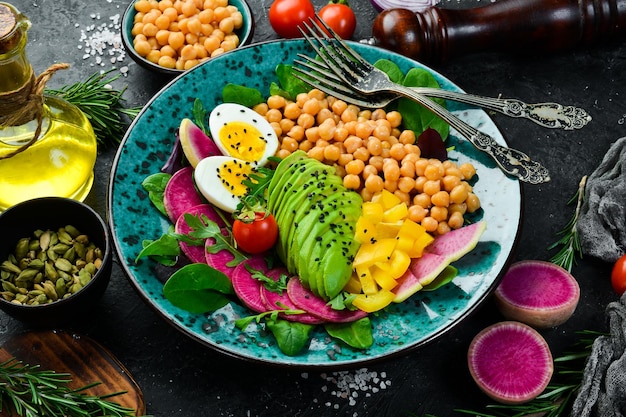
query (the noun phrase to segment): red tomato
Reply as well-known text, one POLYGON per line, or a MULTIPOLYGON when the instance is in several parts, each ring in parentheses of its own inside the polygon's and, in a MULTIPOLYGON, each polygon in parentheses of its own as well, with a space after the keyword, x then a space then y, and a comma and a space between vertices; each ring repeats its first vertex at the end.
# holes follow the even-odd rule
POLYGON ((275 0, 272 4, 269 11, 269 20, 272 27, 277 34, 285 38, 293 38, 302 36, 297 27, 303 22, 307 21, 315 16, 315 10, 310 0, 275 0))
POLYGON ((626 255, 624 255, 616 261, 613 267, 611 276, 611 280, 612 286, 614 290, 617 294, 621 296, 626 290, 626 255))
POLYGON ((354 33, 356 26, 356 18, 354 13, 345 0, 331 0, 331 2, 325 6, 319 11, 318 16, 329 26, 343 39, 350 39, 354 33))
POLYGON ((270 249, 276 242, 278 234, 278 227, 273 215, 269 214, 266 217, 264 213, 255 213, 255 219, 251 222, 247 222, 237 219, 233 222, 232 233, 237 245, 244 251, 251 254, 257 254, 262 253, 270 249))

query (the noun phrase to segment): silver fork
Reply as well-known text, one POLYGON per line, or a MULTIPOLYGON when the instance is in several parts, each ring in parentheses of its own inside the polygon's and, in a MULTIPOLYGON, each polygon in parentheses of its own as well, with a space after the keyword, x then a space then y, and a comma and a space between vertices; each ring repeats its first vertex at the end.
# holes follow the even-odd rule
POLYGON ((550 180, 549 174, 546 168, 539 163, 531 160, 526 154, 499 144, 490 136, 478 130, 456 117, 445 108, 407 87, 391 82, 386 73, 377 69, 354 51, 323 22, 311 19, 311 25, 304 23, 300 30, 314 50, 326 64, 338 77, 346 87, 352 88, 362 94, 396 93, 409 98, 424 106, 440 117, 469 141, 474 147, 490 156, 505 173, 515 177, 521 181, 533 184, 543 183, 550 180), (331 33, 332 37, 327 36, 326 33, 331 33))
MULTIPOLYGON (((592 120, 591 116, 582 108, 550 102, 530 104, 517 99, 505 98, 496 98, 480 96, 437 88, 421 87, 410 87, 414 91, 427 97, 444 99, 467 104, 495 111, 511 117, 528 119, 543 127, 567 130, 581 129, 592 120)), ((383 108, 400 97, 396 94, 390 93, 382 93, 374 95, 365 95, 345 86, 335 73, 331 71, 325 63, 312 57, 302 54, 297 55, 305 61, 294 60, 301 67, 294 67, 294 76, 313 87, 363 108, 383 108), (312 71, 305 71, 302 67, 308 68, 312 71)))

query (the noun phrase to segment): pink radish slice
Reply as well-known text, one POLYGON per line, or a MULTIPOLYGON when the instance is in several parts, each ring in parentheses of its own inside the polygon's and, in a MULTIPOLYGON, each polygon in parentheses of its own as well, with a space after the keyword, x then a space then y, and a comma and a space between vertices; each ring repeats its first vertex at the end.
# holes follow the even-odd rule
POLYGON ((290 277, 287 287, 288 295, 294 305, 301 309, 318 318, 327 322, 333 322, 342 323, 355 321, 367 316, 366 312, 359 310, 354 311, 346 310, 336 310, 330 307, 327 302, 316 295, 302 285, 298 277, 290 277))
MULTIPOLYGON (((185 214, 190 214, 197 217, 200 216, 205 216, 210 220, 215 222, 218 224, 223 224, 222 220, 210 204, 200 204, 189 209, 182 213, 178 218, 175 225, 175 232, 179 234, 187 234, 191 232, 191 228, 185 220, 185 214)), ((200 263, 206 262, 205 245, 198 246, 190 245, 180 240, 179 245, 184 254, 188 257, 191 262, 200 263)))
MULTIPOLYGON (((293 303, 289 296, 287 291, 283 291, 280 293, 273 292, 268 290, 262 286, 261 291, 261 297, 265 305, 268 310, 274 310, 287 308, 293 310, 303 310, 293 303)), ((280 317, 287 320, 292 321, 309 324, 319 324, 323 323, 323 320, 306 312, 301 314, 280 314, 280 317)), ((289 275, 287 269, 282 267, 280 268, 274 268, 266 273, 268 277, 278 280, 281 274, 289 275)))
POLYGON ((180 215, 188 209, 204 202, 196 190, 193 178, 193 168, 188 166, 174 173, 166 185, 164 192, 163 203, 167 214, 171 222, 175 223, 180 215))
POLYGON ((519 321, 536 328, 548 328, 562 324, 570 318, 576 309, 580 296, 580 288, 575 278, 565 269, 552 263, 544 261, 529 260, 515 263, 508 269, 494 293, 496 305, 506 319, 519 321))
POLYGON ((505 321, 490 326, 480 332, 471 342, 468 352, 468 366, 472 377, 482 391, 493 400, 505 404, 522 404, 535 398, 544 391, 550 381, 554 370, 552 355, 544 338, 535 330, 531 327, 522 323, 513 321, 505 321))
POLYGON ((255 312, 260 313, 268 311, 261 297, 261 292, 262 284, 259 280, 252 278, 251 274, 246 268, 246 264, 255 269, 266 271, 267 269, 266 263, 261 257, 253 257, 244 262, 240 263, 233 271, 230 275, 231 280, 235 293, 245 306, 255 312))
MULTIPOLYGON (((234 255, 226 249, 221 250, 216 253, 209 253, 209 247, 216 243, 213 238, 207 238, 205 244, 205 262, 210 266, 226 274, 226 275, 230 275, 234 270, 236 268, 227 264, 234 260, 234 255)), ((229 233, 224 229, 222 229, 222 234, 225 236, 229 233)))

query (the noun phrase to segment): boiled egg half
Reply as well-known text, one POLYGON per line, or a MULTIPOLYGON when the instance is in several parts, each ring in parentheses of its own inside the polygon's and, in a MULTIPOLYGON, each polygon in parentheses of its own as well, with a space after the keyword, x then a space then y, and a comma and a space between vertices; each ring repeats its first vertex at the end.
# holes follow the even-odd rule
POLYGON ((227 212, 234 212, 241 199, 248 191, 247 186, 243 184, 255 168, 266 164, 269 157, 275 154, 279 146, 278 137, 267 120, 253 110, 241 105, 230 103, 223 103, 214 108, 209 117, 209 126, 213 140, 223 154, 222 156, 210 156, 202 159, 195 168, 194 179, 199 191, 210 203, 227 212))
POLYGON ((278 138, 274 130, 266 119, 253 110, 242 105, 231 103, 224 103, 215 107, 210 114, 209 121, 209 127, 214 141, 224 155, 229 155, 235 158, 250 162, 256 165, 263 165, 267 162, 267 158, 275 154, 279 145, 278 138))

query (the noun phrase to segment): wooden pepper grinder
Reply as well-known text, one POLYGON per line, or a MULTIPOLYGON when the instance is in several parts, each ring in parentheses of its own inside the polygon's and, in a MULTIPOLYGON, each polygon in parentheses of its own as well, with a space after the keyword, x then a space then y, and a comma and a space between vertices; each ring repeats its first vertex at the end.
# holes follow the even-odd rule
POLYGON ((462 10, 433 7, 419 13, 400 8, 386 10, 380 13, 374 21, 373 33, 375 44, 425 63, 435 64, 444 62, 458 56, 477 52, 542 53, 565 50, 596 44, 601 41, 614 39, 626 33, 626 0, 500 0, 495 3, 480 7, 462 10))

